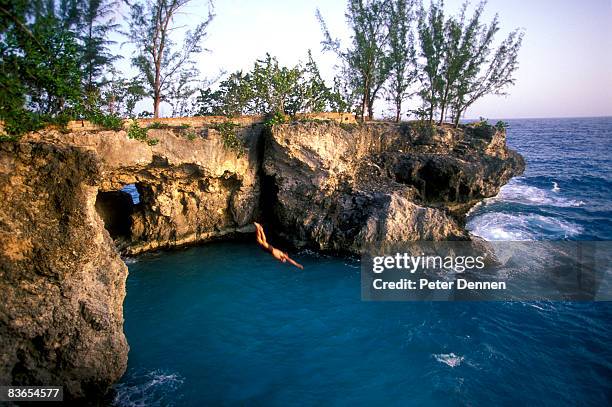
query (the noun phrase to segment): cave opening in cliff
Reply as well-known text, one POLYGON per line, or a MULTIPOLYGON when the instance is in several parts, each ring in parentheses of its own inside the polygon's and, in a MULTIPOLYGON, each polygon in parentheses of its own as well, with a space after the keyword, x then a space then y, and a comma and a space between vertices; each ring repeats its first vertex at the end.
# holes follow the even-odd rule
POLYGON ((96 200, 95 206, 96 210, 102 219, 106 228, 110 235, 115 240, 127 240, 131 237, 132 215, 140 201, 140 196, 137 188, 135 184, 128 184, 119 190, 109 191, 99 191, 96 200))

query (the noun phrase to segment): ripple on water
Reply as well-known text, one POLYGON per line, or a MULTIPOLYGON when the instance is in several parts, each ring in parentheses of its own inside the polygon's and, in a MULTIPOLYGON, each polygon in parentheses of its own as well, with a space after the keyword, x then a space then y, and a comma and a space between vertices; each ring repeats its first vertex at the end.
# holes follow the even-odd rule
POLYGON ((112 404, 117 407, 171 406, 177 405, 179 390, 185 380, 179 374, 167 372, 160 370, 154 370, 146 372, 129 372, 130 382, 121 382, 115 386, 115 396, 112 404))

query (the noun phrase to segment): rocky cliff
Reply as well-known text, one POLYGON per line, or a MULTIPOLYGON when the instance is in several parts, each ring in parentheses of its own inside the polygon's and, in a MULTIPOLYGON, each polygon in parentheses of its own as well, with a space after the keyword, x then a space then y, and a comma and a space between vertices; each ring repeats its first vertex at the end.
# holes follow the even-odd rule
POLYGON ((148 129, 147 137, 158 142, 154 145, 128 138, 125 131, 77 131, 66 134, 51 132, 30 135, 28 139, 63 145, 76 146, 93 152, 100 160, 101 169, 96 206, 121 252, 130 254, 210 240, 237 233, 253 232, 251 223, 257 212, 259 201, 259 181, 258 172, 260 165, 258 145, 263 125, 254 122, 232 130, 237 139, 245 145, 238 150, 225 148, 221 132, 209 126, 192 129, 188 133, 178 125, 148 129), (134 204, 129 194, 120 190, 127 185, 134 185, 140 197, 140 203, 134 204))
POLYGON ((493 126, 468 126, 458 130, 450 126, 438 127, 414 123, 406 124, 373 123, 362 125, 348 125, 308 123, 275 126, 266 140, 264 165, 268 194, 265 201, 271 209, 269 219, 275 222, 282 237, 298 246, 313 246, 317 249, 358 253, 366 244, 402 241, 464 239, 470 238, 462 226, 465 212, 479 200, 495 195, 512 176, 522 173, 525 165, 521 156, 506 147, 504 131, 497 131, 493 126))
POLYGON ((464 213, 481 199, 495 195, 512 176, 522 172, 524 164, 520 156, 506 147, 505 132, 490 126, 438 127, 421 124, 370 123, 361 125, 308 119, 266 128, 261 122, 246 122, 232 130, 243 145, 241 151, 225 148, 222 131, 201 122, 189 139, 176 123, 168 122, 161 128, 149 129, 148 137, 159 141, 154 146, 126 137, 126 131, 75 131, 65 134, 54 132, 32 135, 28 139, 92 150, 102 163, 96 207, 121 253, 131 254, 252 232, 251 221, 258 219, 274 226, 277 235, 296 247, 309 246, 322 250, 358 253, 364 244, 386 241, 416 240, 467 239, 468 235, 462 226, 464 213), (130 195, 120 189, 132 183, 139 193, 140 202, 132 205, 130 195))
POLYGON ((92 399, 104 393, 125 369, 128 349, 122 329, 122 308, 127 270, 118 253, 130 254, 250 233, 252 220, 259 220, 293 246, 356 253, 368 243, 408 240, 470 239, 463 227, 464 213, 482 198, 494 195, 509 178, 523 171, 523 158, 506 147, 504 133, 489 126, 470 126, 459 129, 412 124, 369 123, 364 125, 306 120, 266 127, 260 122, 244 122, 232 130, 232 145, 219 128, 202 122, 190 128, 170 121, 147 132, 152 144, 129 138, 126 131, 73 131, 66 134, 53 130, 28 135, 19 143, 0 143, 0 288, 5 296, 0 303, 0 383, 27 384, 64 384, 67 397, 92 399), (137 203, 122 188, 133 184, 140 195, 137 203))
POLYGON ((20 143, 0 143, 0 290, 0 384, 63 385, 67 399, 86 398, 93 400, 108 390, 112 383, 119 379, 126 368, 128 347, 123 331, 123 306, 127 268, 120 258, 94 207, 98 183, 101 175, 99 161, 93 153, 73 147, 24 142, 20 143))

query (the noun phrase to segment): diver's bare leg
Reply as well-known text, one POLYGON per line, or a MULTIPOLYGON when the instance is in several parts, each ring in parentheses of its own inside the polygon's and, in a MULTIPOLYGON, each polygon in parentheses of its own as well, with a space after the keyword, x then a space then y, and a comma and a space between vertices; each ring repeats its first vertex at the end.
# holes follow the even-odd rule
POLYGON ((256 229, 256 238, 258 243, 264 247, 267 248, 268 245, 265 234, 261 225, 257 223, 255 223, 256 229))
POLYGON ((260 235, 260 237, 264 245, 267 246, 267 239, 264 231, 262 226, 260 225, 258 229, 259 229, 260 235))

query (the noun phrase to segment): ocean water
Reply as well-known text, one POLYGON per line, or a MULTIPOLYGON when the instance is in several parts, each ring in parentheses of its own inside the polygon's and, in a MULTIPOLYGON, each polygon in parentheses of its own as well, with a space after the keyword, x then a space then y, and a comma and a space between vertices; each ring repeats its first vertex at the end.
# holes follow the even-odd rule
MULTIPOLYGON (((501 302, 451 303, 361 302, 360 297, 360 269, 357 261, 329 257, 306 251, 293 254, 306 267, 303 272, 277 262, 252 243, 214 243, 178 251, 153 253, 130 261, 125 306, 125 329, 130 346, 128 370, 116 387, 115 406, 299 405, 405 406, 410 405, 476 406, 485 405, 610 405, 612 401, 612 309, 611 303, 549 302, 501 302)), ((511 120, 507 142, 527 158, 527 172, 503 188, 499 196, 488 200, 471 212, 468 225, 472 232, 491 240, 610 240, 612 236, 612 118, 584 119, 511 120)))
POLYGON ((489 240, 612 240, 612 117, 600 118, 550 119, 509 120, 507 144, 526 157, 527 167, 523 176, 514 178, 504 186, 498 196, 486 200, 471 211, 468 227, 472 232, 489 240))

